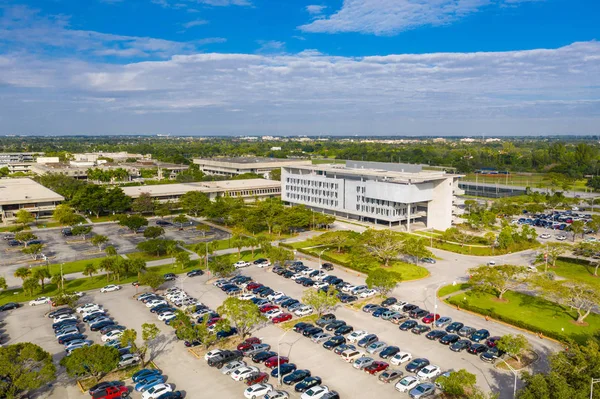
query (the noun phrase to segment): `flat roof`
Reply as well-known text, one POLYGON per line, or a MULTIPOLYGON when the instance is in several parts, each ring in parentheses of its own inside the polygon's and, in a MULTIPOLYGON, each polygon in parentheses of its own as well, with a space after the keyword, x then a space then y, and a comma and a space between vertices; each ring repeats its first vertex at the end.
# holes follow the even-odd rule
POLYGON ((58 201, 63 201, 64 197, 45 187, 29 178, 19 178, 15 179, 0 179, 0 205, 21 204, 35 202, 58 201))
POLYGON ((217 157, 213 158, 195 158, 194 161, 205 161, 216 162, 233 163, 244 164, 267 163, 274 163, 297 162, 305 162, 309 161, 305 159, 285 158, 279 158, 257 157, 217 157))
POLYGON ((333 173, 338 173, 343 175, 364 176, 374 177, 388 182, 407 183, 417 183, 445 179, 451 177, 462 177, 462 175, 448 174, 442 171, 433 171, 405 172, 393 171, 381 169, 353 168, 338 164, 323 164, 319 165, 308 165, 292 166, 286 167, 292 169, 299 169, 309 171, 323 171, 333 173))
POLYGON ((260 179, 247 179, 245 180, 235 180, 219 181, 203 182, 183 183, 156 185, 133 186, 129 187, 122 187, 125 194, 133 198, 137 198, 143 193, 148 193, 152 196, 178 195, 182 195, 190 191, 198 191, 208 193, 236 190, 248 190, 270 188, 280 188, 281 184, 279 181, 260 179))

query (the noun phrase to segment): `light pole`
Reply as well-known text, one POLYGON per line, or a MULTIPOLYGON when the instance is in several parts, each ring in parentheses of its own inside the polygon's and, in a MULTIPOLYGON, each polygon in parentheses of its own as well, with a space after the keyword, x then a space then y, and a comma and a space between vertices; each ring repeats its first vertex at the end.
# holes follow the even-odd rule
POLYGON ((442 285, 446 284, 446 282, 442 282, 438 284, 434 293, 434 308, 433 312, 434 316, 434 322, 437 320, 435 320, 437 309, 437 293, 439 289, 442 285))
POLYGON ((281 385, 281 381, 280 364, 280 344, 282 340, 289 331, 291 331, 292 330, 287 330, 279 339, 277 345, 277 358, 278 356, 277 363, 277 370, 278 385, 281 385))
POLYGON ((507 366, 513 374, 514 376, 513 398, 514 399, 516 396, 517 382, 518 372, 514 369, 503 359, 501 359, 507 366))
POLYGON ((600 378, 591 378, 590 393, 590 399, 593 399, 593 387, 595 383, 599 383, 600 382, 600 378))
POLYGON ((63 268, 63 263, 61 263, 60 267, 61 283, 61 289, 64 294, 64 285, 63 268))
POLYGON ((323 266, 322 265, 321 260, 321 255, 327 250, 326 249, 322 250, 319 254, 319 267, 323 266))

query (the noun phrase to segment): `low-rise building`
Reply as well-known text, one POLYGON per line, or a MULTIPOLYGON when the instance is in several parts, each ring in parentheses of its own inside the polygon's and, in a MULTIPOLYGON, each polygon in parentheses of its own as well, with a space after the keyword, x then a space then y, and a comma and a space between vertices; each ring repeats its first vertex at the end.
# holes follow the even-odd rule
POLYGON ((247 179, 245 180, 238 180, 218 181, 152 185, 125 187, 122 188, 125 194, 132 198, 137 198, 143 193, 148 193, 153 198, 160 202, 175 202, 184 194, 191 191, 197 191, 205 193, 212 201, 218 197, 225 196, 241 198, 248 202, 267 198, 276 197, 281 194, 281 184, 277 181, 262 179, 247 179))
POLYGON ((14 219, 16 214, 19 210, 24 209, 35 215, 36 217, 50 216, 56 207, 60 202, 64 201, 64 197, 28 178, 17 178, 13 179, 0 179, 0 215, 4 223, 14 219))
POLYGON ((45 153, 23 152, 18 152, 12 153, 4 152, 0 152, 0 165, 5 165, 11 163, 34 162, 38 155, 42 155, 45 153))
POLYGON ((408 231, 412 222, 422 222, 429 228, 444 230, 452 226, 454 193, 457 186, 456 181, 459 175, 449 174, 443 171, 424 171, 420 165, 414 165, 370 162, 346 161, 346 165, 330 164, 283 167, 281 179, 282 187, 282 200, 290 204, 301 204, 317 211, 360 221, 391 226, 405 225, 408 231))
POLYGON ((199 165, 199 170, 208 175, 215 175, 231 177, 243 174, 250 173, 258 174, 268 179, 272 170, 284 167, 298 165, 310 165, 312 161, 303 159, 293 159, 254 157, 221 157, 217 158, 204 159, 202 158, 194 159, 193 163, 199 165))

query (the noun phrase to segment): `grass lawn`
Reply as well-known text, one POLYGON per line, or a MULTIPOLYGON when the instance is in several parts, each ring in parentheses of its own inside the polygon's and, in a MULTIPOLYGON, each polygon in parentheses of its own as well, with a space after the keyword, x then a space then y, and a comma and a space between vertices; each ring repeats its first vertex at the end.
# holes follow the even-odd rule
POLYGON ((295 318, 286 322, 278 324, 276 325, 278 326, 284 330, 291 330, 297 323, 304 322, 314 324, 319 318, 317 314, 312 314, 299 318, 295 318))
POLYGON ((254 251, 254 257, 251 251, 241 251, 241 258, 238 257, 238 253, 229 254, 223 255, 218 256, 218 258, 223 260, 227 262, 234 263, 241 259, 248 262, 253 261, 259 258, 264 258, 268 257, 258 249, 254 251))
MULTIPOLYGON (((18 225, 13 225, 2 227, 0 227, 0 232, 11 232, 12 229, 18 225)), ((30 230, 30 226, 24 226, 26 227, 22 230, 30 230)))
POLYGON ((113 215, 108 215, 104 216, 98 216, 100 217, 90 216, 89 219, 93 222, 91 223, 96 223, 113 221, 115 220, 115 216, 113 215))
MULTIPOLYGON (((166 259, 173 257, 173 256, 166 254, 157 256, 152 254, 150 254, 143 252, 136 252, 132 253, 124 254, 126 255, 128 259, 141 259, 147 262, 150 261, 166 259)), ((178 248, 178 252, 182 252, 182 249, 178 248)))
POLYGON ((452 284, 444 286, 439 289, 437 294, 439 297, 443 297, 454 293, 459 291, 468 289, 471 285, 467 283, 461 283, 463 284, 458 284, 452 285, 452 284))
POLYGON ((434 241, 433 240, 433 246, 434 248, 456 253, 461 254, 479 256, 494 256, 517 252, 538 247, 542 244, 536 241, 529 243, 524 244, 517 247, 504 249, 492 249, 491 247, 471 246, 466 244, 463 246, 456 244, 445 242, 434 241))
POLYGON ((37 221, 36 224, 35 224, 38 229, 49 228, 54 228, 59 227, 61 226, 59 222, 52 221, 48 220, 50 221, 37 221))
MULTIPOLYGON (((64 275, 78 272, 82 272, 87 264, 92 264, 98 268, 101 261, 102 261, 103 257, 102 258, 98 258, 68 262, 63 263, 63 273, 64 275)), ((52 275, 60 273, 61 264, 52 264, 47 267, 50 269, 51 276, 52 275)))
MULTIPOLYGON (((599 275, 597 278, 593 274, 596 266, 594 266, 561 260, 557 260, 556 267, 549 267, 552 265, 549 264, 548 270, 555 273, 561 277, 572 280, 582 281, 597 287, 600 291, 600 267, 598 270, 599 275)), ((538 269, 544 271, 544 264, 538 267, 538 269)))
POLYGON ((503 296, 509 301, 505 302, 497 301, 495 295, 474 291, 467 292, 458 294, 446 300, 446 302, 482 314, 490 314, 493 318, 497 318, 514 325, 526 328, 535 332, 542 332, 546 335, 561 338, 570 338, 580 343, 585 343, 586 339, 593 338, 600 329, 600 315, 592 314, 585 319, 588 325, 580 326, 573 323, 576 318, 576 313, 563 308, 557 304, 541 298, 510 291, 503 296))
MULTIPOLYGON (((485 176, 480 175, 476 177, 476 174, 468 174, 461 180, 472 182, 476 181, 480 183, 505 185, 514 186, 521 186, 537 188, 541 187, 546 188, 550 187, 550 181, 545 180, 546 176, 545 174, 534 174, 530 175, 520 174, 503 175, 485 176)), ((577 191, 586 191, 586 179, 575 180, 574 189, 577 191)))

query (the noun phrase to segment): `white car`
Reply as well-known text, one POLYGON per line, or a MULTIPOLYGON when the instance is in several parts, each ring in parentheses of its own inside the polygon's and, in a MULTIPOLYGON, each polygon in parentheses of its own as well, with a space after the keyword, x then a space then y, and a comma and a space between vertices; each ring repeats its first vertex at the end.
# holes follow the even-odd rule
POLYGON ((156 299, 151 301, 150 301, 146 303, 146 307, 149 308, 150 308, 154 307, 158 305, 166 304, 168 303, 164 300, 156 299))
POLYGON ((108 285, 102 288, 101 288, 100 292, 103 293, 117 291, 121 289, 121 286, 117 285, 111 285, 113 284, 109 285, 108 285))
POLYGON ((357 287, 351 284, 347 284, 349 285, 344 285, 341 289, 342 292, 347 293, 348 293, 353 290, 353 289, 357 287))
POLYGON ((163 395, 168 392, 172 392, 172 386, 169 384, 158 384, 151 387, 145 391, 142 395, 142 399, 155 399, 163 395))
POLYGON ((106 342, 111 340, 118 339, 123 335, 123 331, 115 330, 111 331, 110 331, 102 336, 101 338, 102 342, 106 342))
POLYGON ((321 281, 330 275, 321 271, 320 274, 315 277, 315 279, 321 281))
POLYGON ((305 277, 301 274, 303 273, 298 273, 294 274, 291 278, 291 280, 297 280, 299 278, 305 277))
POLYGON ((223 351, 220 349, 215 349, 210 351, 205 354, 204 359, 207 361, 212 358, 216 356, 223 351))
POLYGON ((272 319, 277 316, 283 313, 280 309, 273 309, 265 313, 265 316, 269 318, 270 319, 272 319))
POLYGON ((316 386, 311 388, 302 394, 300 398, 303 399, 318 399, 322 397, 327 393, 329 392, 329 390, 327 386, 316 386))
POLYGON ((251 300, 257 297, 254 294, 250 293, 245 293, 238 297, 241 300, 251 300))
POLYGON ((313 308, 309 306, 305 305, 294 311, 294 314, 299 317, 309 315, 313 313, 313 308))
POLYGON ((251 263, 241 260, 237 262, 233 265, 236 269, 238 268, 242 268, 250 266, 250 264, 251 263))
POLYGON ((83 297, 86 294, 83 292, 75 292, 71 295, 73 295, 79 298, 83 297))
POLYGON ((93 309, 95 310, 85 311, 81 314, 82 318, 84 318, 91 315, 106 315, 106 312, 102 309, 93 309))
POLYGON ((252 366, 245 366, 237 369, 230 374, 231 378, 235 381, 242 381, 246 378, 253 373, 257 372, 260 370, 256 367, 252 366))
POLYGON ((166 313, 162 313, 158 316, 158 320, 163 321, 169 320, 176 317, 176 316, 174 313, 170 312, 164 312, 166 313))
POLYGON ((101 308, 100 305, 92 303, 88 303, 76 308, 76 310, 78 313, 89 312, 93 311, 98 310, 101 308))
POLYGON ((442 373, 441 369, 438 366, 434 365, 428 365, 420 370, 417 374, 417 377, 420 381, 429 380, 438 376, 442 373))
POLYGON ((239 360, 236 361, 234 361, 230 362, 223 366, 221 370, 222 374, 227 375, 231 374, 232 372, 241 367, 247 366, 246 365, 245 361, 239 360))
POLYGON ((311 273, 315 271, 315 269, 309 268, 306 269, 301 272, 304 276, 307 276, 311 274, 311 273))
POLYGON ((557 237, 556 235, 556 240, 561 241, 563 241, 567 239, 566 235, 558 235, 557 237))
POLYGON ((419 384, 419 379, 414 376, 407 376, 402 379, 395 385, 395 389, 400 392, 408 392, 419 384))
POLYGON ((138 355, 130 354, 124 354, 120 359, 118 366, 121 367, 125 367, 130 366, 136 364, 140 362, 140 358, 138 355))
POLYGON ((363 292, 359 295, 362 298, 368 298, 376 295, 377 294, 377 290, 373 289, 369 289, 363 292))
POLYGON ((289 398, 289 394, 285 391, 281 390, 276 390, 269 392, 265 397, 265 399, 287 399, 289 398))
POLYGON ((255 399, 259 397, 265 396, 265 395, 273 390, 273 386, 269 384, 261 383, 257 383, 259 384, 254 384, 247 388, 244 392, 244 396, 249 399, 255 399))
POLYGON ((67 320, 77 320, 77 318, 75 315, 69 314, 64 314, 58 316, 53 319, 53 323, 56 323, 67 320))
POLYGON ((407 352, 401 352, 403 351, 399 352, 391 358, 390 363, 394 365, 399 365, 401 364, 412 360, 412 354, 411 354, 407 352))
POLYGON ((286 295, 282 292, 275 292, 267 296, 267 300, 272 301, 273 301, 282 297, 286 295))
POLYGON ((347 338, 348 342, 353 343, 355 343, 359 341, 367 335, 370 334, 366 331, 359 330, 351 333, 347 338))
POLYGON ((40 297, 30 301, 29 304, 30 306, 34 306, 39 305, 46 304, 51 302, 51 298, 49 297, 40 297))
POLYGON ((333 335, 323 332, 315 334, 311 337, 311 341, 314 343, 319 343, 324 342, 331 338, 332 336, 333 335))
POLYGON ((551 238, 551 235, 547 233, 543 233, 545 234, 542 234, 538 237, 542 239, 547 239, 551 238))
POLYGON ((393 305, 390 306, 389 309, 395 311, 402 312, 403 307, 408 303, 403 301, 399 301, 393 305))
POLYGON ((313 286, 313 288, 318 289, 328 287, 329 285, 328 283, 321 281, 316 283, 313 286))

